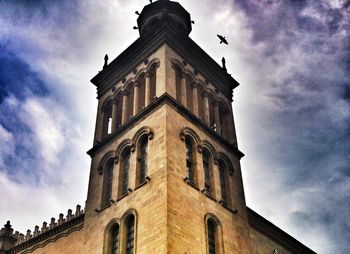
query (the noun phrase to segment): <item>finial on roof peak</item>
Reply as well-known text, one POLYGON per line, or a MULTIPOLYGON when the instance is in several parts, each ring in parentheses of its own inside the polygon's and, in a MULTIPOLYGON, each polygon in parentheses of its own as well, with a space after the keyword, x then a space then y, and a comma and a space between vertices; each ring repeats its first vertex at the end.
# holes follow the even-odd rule
POLYGON ((106 54, 104 58, 104 64, 103 69, 107 67, 108 63, 108 55, 106 54))

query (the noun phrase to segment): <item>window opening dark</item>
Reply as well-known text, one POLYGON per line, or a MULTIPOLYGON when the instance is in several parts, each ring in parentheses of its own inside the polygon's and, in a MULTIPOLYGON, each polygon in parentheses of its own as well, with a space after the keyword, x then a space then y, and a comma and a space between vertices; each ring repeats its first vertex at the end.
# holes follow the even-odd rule
POLYGON ((141 151, 139 160, 140 164, 140 183, 144 182, 146 180, 147 172, 147 165, 148 147, 148 139, 146 138, 144 138, 141 143, 140 149, 141 151))
POLYGON ((116 254, 118 253, 119 245, 119 225, 115 225, 112 230, 111 243, 111 254, 116 254))
POLYGON ((215 223, 211 220, 208 220, 208 246, 209 254, 216 254, 215 237, 215 233, 216 227, 215 223))
POLYGON ((134 246, 134 230, 135 232, 134 225, 134 216, 132 216, 128 219, 127 223, 126 234, 127 232, 126 241, 126 254, 133 254, 134 246))
POLYGON ((106 164, 105 167, 104 171, 106 175, 105 176, 104 198, 103 205, 107 205, 109 204, 112 197, 112 193, 113 177, 114 159, 109 159, 106 164))
POLYGON ((224 166, 222 162, 220 163, 219 164, 219 172, 220 180, 221 194, 222 200, 226 205, 227 203, 227 187, 225 173, 225 164, 224 166))
POLYGON ((190 140, 186 138, 185 140, 186 152, 186 168, 188 181, 193 184, 194 182, 193 162, 193 153, 192 144, 190 140))
POLYGON ((210 161, 208 153, 205 151, 203 151, 203 164, 205 180, 205 190, 209 193, 211 193, 210 178, 210 161))
POLYGON ((125 152, 123 156, 122 174, 122 178, 121 193, 122 195, 126 195, 128 192, 128 182, 129 178, 130 160, 130 150, 129 150, 125 152))

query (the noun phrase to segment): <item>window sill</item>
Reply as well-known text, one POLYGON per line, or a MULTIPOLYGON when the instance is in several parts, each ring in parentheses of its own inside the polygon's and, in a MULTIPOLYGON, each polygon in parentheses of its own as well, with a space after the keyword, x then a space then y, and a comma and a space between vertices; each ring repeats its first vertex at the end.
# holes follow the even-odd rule
POLYGON ((208 191, 206 189, 201 190, 201 192, 206 196, 212 200, 216 202, 219 202, 213 197, 212 196, 209 192, 208 194, 208 191))
POLYGON ((189 181, 188 177, 185 177, 183 180, 189 185, 195 189, 199 191, 200 190, 193 182, 189 181))
POLYGON ((219 203, 221 205, 226 209, 233 213, 233 214, 237 214, 238 212, 238 210, 236 209, 232 209, 228 206, 226 202, 222 200, 220 200, 219 203))
POLYGON ((123 194, 118 197, 116 201, 118 202, 130 194, 130 192, 123 194))
POLYGON ((100 208, 101 209, 96 208, 95 210, 98 214, 99 213, 110 207, 111 207, 111 203, 110 203, 106 205, 100 208))
POLYGON ((144 181, 142 182, 137 186, 136 186, 134 190, 136 190, 147 184, 149 181, 150 183, 151 178, 148 176, 146 176, 144 181))

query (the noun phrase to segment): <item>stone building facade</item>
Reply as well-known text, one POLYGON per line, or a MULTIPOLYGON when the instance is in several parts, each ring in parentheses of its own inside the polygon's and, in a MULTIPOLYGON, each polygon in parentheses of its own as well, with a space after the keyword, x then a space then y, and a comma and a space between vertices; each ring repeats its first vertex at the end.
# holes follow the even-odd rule
POLYGON ((69 254, 73 253, 96 254, 166 254, 229 254, 234 253, 253 254, 306 254, 314 252, 247 207, 245 202, 240 163, 243 154, 238 148, 231 104, 233 89, 239 85, 228 73, 211 58, 188 36, 192 29, 190 15, 181 5, 175 2, 161 0, 145 6, 138 19, 139 38, 110 64, 106 62, 104 68, 91 81, 97 87, 98 107, 93 147, 88 152, 92 159, 86 207, 83 211, 79 205, 75 211, 69 210, 66 216, 62 214, 34 230, 21 234, 13 231, 9 221, 0 232, 0 254, 28 253, 41 254, 69 254))

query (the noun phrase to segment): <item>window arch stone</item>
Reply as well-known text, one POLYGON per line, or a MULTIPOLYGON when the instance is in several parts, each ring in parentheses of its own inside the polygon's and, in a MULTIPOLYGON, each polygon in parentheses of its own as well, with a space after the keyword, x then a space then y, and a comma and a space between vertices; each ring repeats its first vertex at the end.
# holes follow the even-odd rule
POLYGON ((108 152, 101 158, 98 168, 97 166, 97 170, 99 174, 100 175, 104 174, 103 173, 103 170, 104 166, 108 159, 112 158, 115 159, 115 152, 112 150, 108 152))
POLYGON ((205 216, 205 222, 206 242, 206 250, 208 254, 214 254, 212 253, 218 254, 222 254, 224 253, 224 249, 223 232, 222 225, 219 219, 213 214, 210 213, 205 216))
POLYGON ((132 144, 135 148, 135 146, 144 135, 146 135, 149 140, 152 140, 153 138, 153 132, 151 128, 147 126, 143 126, 145 127, 140 128, 134 135, 132 139, 132 144))
POLYGON ((231 161, 227 155, 221 152, 220 151, 217 155, 217 160, 221 160, 222 162, 226 164, 227 168, 229 171, 230 175, 233 175, 234 171, 235 171, 232 163, 231 162, 231 161))
POLYGON ((214 158, 211 152, 205 146, 202 150, 202 159, 204 178, 204 189, 201 191, 204 193, 208 196, 212 198, 215 193, 214 178, 214 173, 213 169, 214 165, 214 158))
POLYGON ((184 127, 181 131, 180 133, 180 137, 182 141, 185 141, 186 137, 187 136, 194 140, 195 144, 197 148, 198 152, 201 152, 201 140, 200 138, 194 130, 188 127, 184 127))
POLYGON ((103 165, 103 179, 102 188, 101 203, 101 207, 104 207, 102 208, 109 206, 112 199, 113 184, 114 166, 114 159, 113 157, 109 157, 105 162, 103 165))
POLYGON ((137 241, 137 218, 138 218, 136 210, 132 209, 130 209, 125 212, 121 218, 121 225, 122 223, 121 231, 121 254, 137 253, 136 245, 137 241), (130 220, 133 220, 133 228, 132 237, 130 234, 131 229, 127 227, 130 226, 130 220), (130 249, 130 244, 132 244, 133 249, 129 252, 127 252, 129 246, 130 249), (130 242, 127 241, 131 241, 132 239, 132 243, 130 242))
POLYGON ((108 223, 105 229, 104 234, 103 254, 115 254, 120 252, 115 252, 120 250, 120 220, 116 218, 114 218, 108 223), (113 237, 117 237, 113 234, 117 233, 117 232, 113 232, 117 229, 118 229, 118 231, 117 239, 113 239, 113 237), (118 242, 114 241, 112 240, 118 240, 116 241, 118 242), (117 247, 117 250, 114 248, 117 247))
POLYGON ((144 126, 136 132, 132 139, 133 146, 134 146, 137 153, 136 158, 136 187, 138 187, 149 180, 151 179, 148 175, 148 161, 149 147, 149 143, 148 141, 153 139, 153 134, 152 130, 148 126, 144 126))
POLYGON ((218 163, 217 159, 217 155, 215 147, 209 142, 210 141, 205 140, 203 141, 202 141, 200 146, 201 150, 206 149, 208 150, 213 158, 214 164, 217 164, 218 163))
POLYGON ((115 154, 115 163, 117 164, 120 160, 120 156, 122 152, 123 151, 128 148, 129 148, 132 153, 135 149, 135 148, 134 144, 131 141, 130 139, 125 139, 127 140, 122 141, 118 146, 116 149, 115 154))

